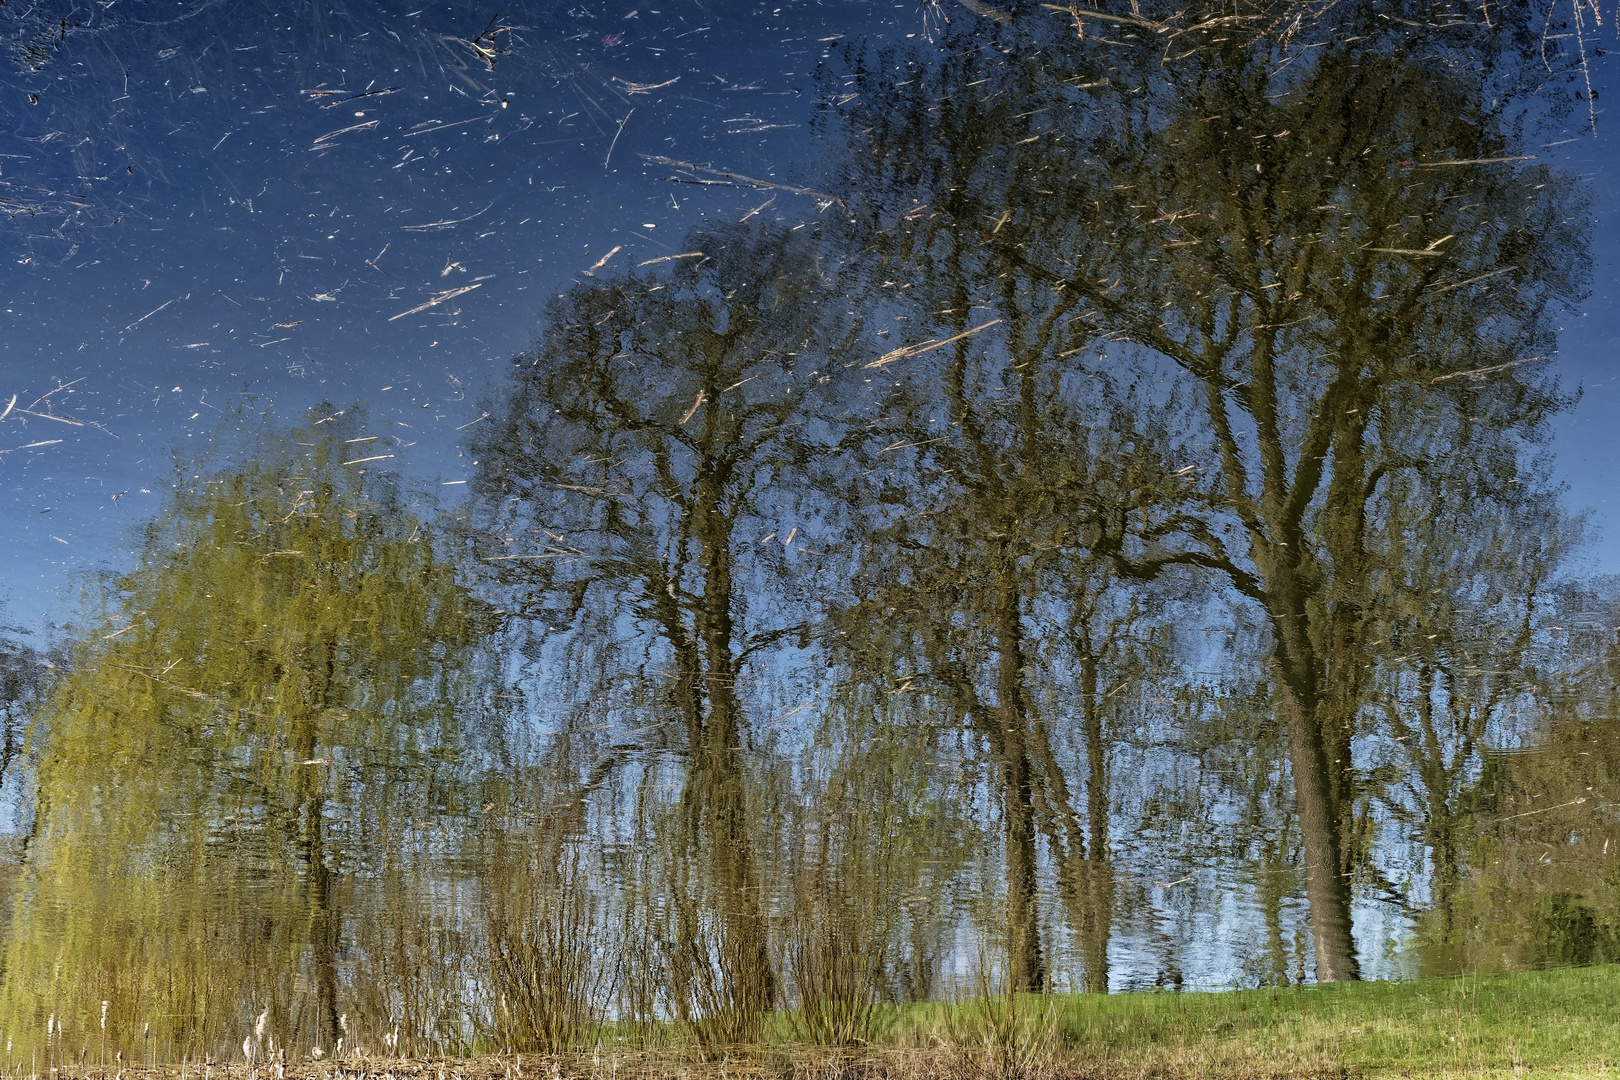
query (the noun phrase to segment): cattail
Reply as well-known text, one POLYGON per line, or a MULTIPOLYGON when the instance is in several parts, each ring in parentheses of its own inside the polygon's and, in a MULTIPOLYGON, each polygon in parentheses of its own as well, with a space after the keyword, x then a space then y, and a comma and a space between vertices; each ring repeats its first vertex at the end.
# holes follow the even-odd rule
POLYGON ((102 1031, 105 1031, 108 1013, 110 1005, 110 1001, 104 999, 101 1003, 100 1027, 102 1031))
POLYGON ((261 1014, 257 1021, 255 1028, 255 1038, 261 1041, 264 1039, 267 1027, 269 1012, 267 1007, 261 1014))

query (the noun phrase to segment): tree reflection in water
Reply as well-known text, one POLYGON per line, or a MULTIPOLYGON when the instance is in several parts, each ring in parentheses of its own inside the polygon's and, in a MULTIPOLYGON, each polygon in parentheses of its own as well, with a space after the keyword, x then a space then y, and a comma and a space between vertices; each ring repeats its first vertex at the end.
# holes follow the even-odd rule
POLYGON ((1137 4, 1114 11, 1028 6, 929 25, 917 47, 870 57, 852 44, 823 72, 825 161, 823 221, 799 228, 756 220, 695 230, 676 254, 583 280, 556 300, 469 432, 472 499, 450 511, 409 499, 358 410, 261 433, 181 476, 170 508, 146 528, 136 569, 96 591, 68 666, 49 681, 29 650, 4 651, 8 727, 0 767, 22 799, 0 1024, 23 1041, 59 1022, 78 1037, 102 1021, 113 1050, 171 1058, 242 1053, 570 1048, 596 1038, 692 1038, 703 1048, 761 1039, 780 1008, 809 1040, 850 1044, 881 1033, 881 1003, 936 996, 981 980, 1009 989, 1109 988, 1217 977, 1275 983, 1356 979, 1382 956, 1353 930, 1394 923, 1420 970, 1597 962, 1620 955, 1616 883, 1608 873, 1615 588, 1565 580, 1581 526, 1561 510, 1544 455, 1550 417, 1570 401, 1548 371, 1559 313, 1581 296, 1589 259, 1584 205, 1571 180, 1526 155, 1527 133, 1553 103, 1537 89, 1540 29, 1519 9, 1278 5, 1169 12, 1137 4))

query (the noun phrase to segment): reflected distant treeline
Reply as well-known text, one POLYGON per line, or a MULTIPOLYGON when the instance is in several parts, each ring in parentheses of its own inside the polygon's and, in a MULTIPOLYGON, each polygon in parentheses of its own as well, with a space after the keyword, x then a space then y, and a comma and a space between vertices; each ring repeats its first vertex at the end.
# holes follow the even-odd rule
POLYGON ((803 226, 751 219, 697 230, 676 255, 580 283, 549 305, 536 340, 469 428, 470 500, 437 508, 386 471, 388 437, 356 410, 319 409, 299 428, 252 423, 179 472, 170 507, 146 528, 135 567, 96 594, 70 658, 48 681, 30 653, 7 653, 6 780, 16 798, 0 1022, 13 1054, 124 1053, 126 1060, 563 1047, 601 1039, 717 1045, 784 1036, 847 1044, 881 1036, 894 1004, 962 992, 1270 983, 1607 960, 1620 955, 1620 880, 1609 869, 1618 591, 1563 576, 1581 533, 1547 478, 1547 419, 1569 401, 1549 372, 1557 315, 1583 292, 1588 219, 1572 182, 1524 153, 1526 132, 1563 100, 1545 89, 1543 11, 1463 5, 1278 5, 1241 9, 967 9, 935 41, 877 55, 851 45, 822 73, 825 212, 803 226))

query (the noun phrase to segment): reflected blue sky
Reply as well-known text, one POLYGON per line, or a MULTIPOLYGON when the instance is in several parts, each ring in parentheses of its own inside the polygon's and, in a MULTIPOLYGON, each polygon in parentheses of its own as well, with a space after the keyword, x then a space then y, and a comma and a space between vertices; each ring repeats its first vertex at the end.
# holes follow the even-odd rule
POLYGON ((133 527, 160 507, 175 457, 216 431, 245 395, 289 418, 321 402, 366 401, 396 466, 450 488, 466 475, 458 435, 477 418, 476 398, 532 338, 546 300, 584 272, 618 270, 679 254, 682 233, 705 217, 736 218, 753 211, 796 222, 821 211, 814 198, 656 160, 686 162, 767 182, 798 177, 813 154, 808 124, 813 72, 833 38, 862 31, 877 39, 921 31, 915 7, 787 0, 780 6, 669 0, 586 1, 498 11, 467 5, 409 8, 363 3, 295 7, 238 2, 76 9, 63 36, 50 17, 7 30, 34 32, 53 56, 35 73, 7 64, 0 94, 0 408, 17 398, 0 427, 0 558, 14 622, 70 615, 76 574, 120 559, 133 527))
MULTIPOLYGON (((821 152, 809 128, 815 67, 835 37, 862 34, 879 43, 925 30, 917 3, 590 0, 504 9, 469 6, 392 7, 368 2, 295 6, 224 1, 39 7, 0 16, 14 54, 0 75, 0 410, 15 398, 0 426, 0 565, 13 621, 35 624, 72 615, 78 574, 120 562, 134 528, 159 508, 175 458, 217 429, 245 396, 290 418, 320 402, 366 401, 386 444, 369 450, 453 495, 468 463, 457 446, 481 392, 530 341, 545 301, 580 275, 679 255, 683 233, 700 220, 760 213, 795 223, 823 212, 814 197, 735 179, 806 183, 821 152)), ((1560 372, 1584 397, 1557 425, 1557 468, 1574 505, 1593 508, 1592 566, 1620 571, 1620 494, 1610 498, 1620 437, 1620 395, 1610 354, 1619 337, 1614 125, 1600 108, 1594 136, 1581 109, 1538 150, 1584 177, 1598 218, 1593 296, 1565 319, 1560 372)), ((1612 83, 1613 60, 1595 61, 1598 90, 1612 83)), ((981 17, 951 5, 952 20, 981 17)))
MULTIPOLYGON (((1574 140, 1536 149, 1579 177, 1590 194, 1594 213, 1592 293, 1581 309, 1563 320, 1558 369, 1569 387, 1583 391, 1577 408, 1555 420, 1557 473, 1569 486, 1569 506, 1591 508, 1594 533, 1589 559, 1593 568, 1610 573, 1620 572, 1620 416, 1620 181, 1615 172, 1620 152, 1620 115, 1599 108, 1595 136, 1590 129, 1575 129, 1548 141, 1574 140)), ((1594 80, 1600 107, 1615 85, 1616 60, 1611 56, 1594 61, 1594 80)), ((1577 111, 1574 122, 1587 119, 1577 111)))

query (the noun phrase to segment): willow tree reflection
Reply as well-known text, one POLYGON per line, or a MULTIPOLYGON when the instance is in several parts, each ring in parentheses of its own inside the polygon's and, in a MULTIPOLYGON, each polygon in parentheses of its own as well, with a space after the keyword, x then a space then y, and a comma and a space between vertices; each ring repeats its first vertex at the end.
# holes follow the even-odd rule
POLYGON ((1514 504, 1526 449, 1545 436, 1544 418, 1564 402, 1546 371, 1557 306, 1578 296, 1587 260, 1579 202, 1567 180, 1525 161, 1502 96, 1526 62, 1521 12, 1490 28, 1466 15, 1419 33, 1364 10, 1277 4, 1241 14, 1207 7, 1160 20, 1150 6, 1043 22, 1041 14, 950 38, 937 57, 913 54, 868 69, 852 62, 846 128, 856 143, 852 188, 882 193, 897 279, 934 260, 932 215, 943 215, 956 242, 998 246, 1027 279, 1068 300, 1078 323, 1112 339, 1110 366, 1177 387, 1181 421, 1200 447, 1178 497, 1147 508, 1148 523, 1118 549, 1120 571, 1149 580, 1176 563, 1200 567, 1267 615, 1277 707, 1285 721, 1319 980, 1358 977, 1350 914, 1358 782, 1350 747, 1364 716, 1376 610, 1400 596, 1427 593, 1404 545, 1369 542, 1400 478, 1466 475, 1491 499, 1514 504))
MULTIPOLYGON (((421 914, 433 898, 412 888, 412 860, 424 824, 463 812, 468 796, 458 770, 469 743, 459 702, 463 666, 488 624, 438 552, 431 523, 412 513, 391 481, 364 461, 375 439, 353 413, 244 439, 245 464, 211 461, 178 481, 169 509, 147 527, 135 569, 117 580, 34 723, 38 767, 26 865, 7 948, 2 1022, 15 1040, 45 1042, 49 1013, 69 1039, 104 1031, 109 1052, 171 1058, 221 1054, 251 1031, 255 1055, 337 1049, 341 1016, 366 994, 350 980, 356 969, 408 973, 423 958, 386 960, 387 926, 349 922, 360 911, 421 914)), ((409 1001, 408 974, 385 988, 409 1001)))
MULTIPOLYGON (((682 736, 677 746, 685 761, 677 858, 669 868, 673 926, 663 951, 668 1007, 704 1040, 748 1040, 777 999, 747 780, 748 709, 739 684, 751 656, 800 633, 803 614, 773 606, 769 585, 789 562, 813 560, 813 507, 796 499, 792 479, 806 458, 826 448, 826 423, 815 414, 830 387, 829 361, 850 338, 809 243, 786 230, 761 224, 693 233, 671 271, 581 284, 550 306, 537 350, 521 357, 489 423, 474 429, 475 490, 494 544, 483 556, 517 591, 522 612, 554 631, 578 625, 587 605, 612 612, 604 631, 644 642, 644 677, 658 682, 682 736)), ((646 736, 623 745, 599 766, 604 774, 653 747, 646 736)))

